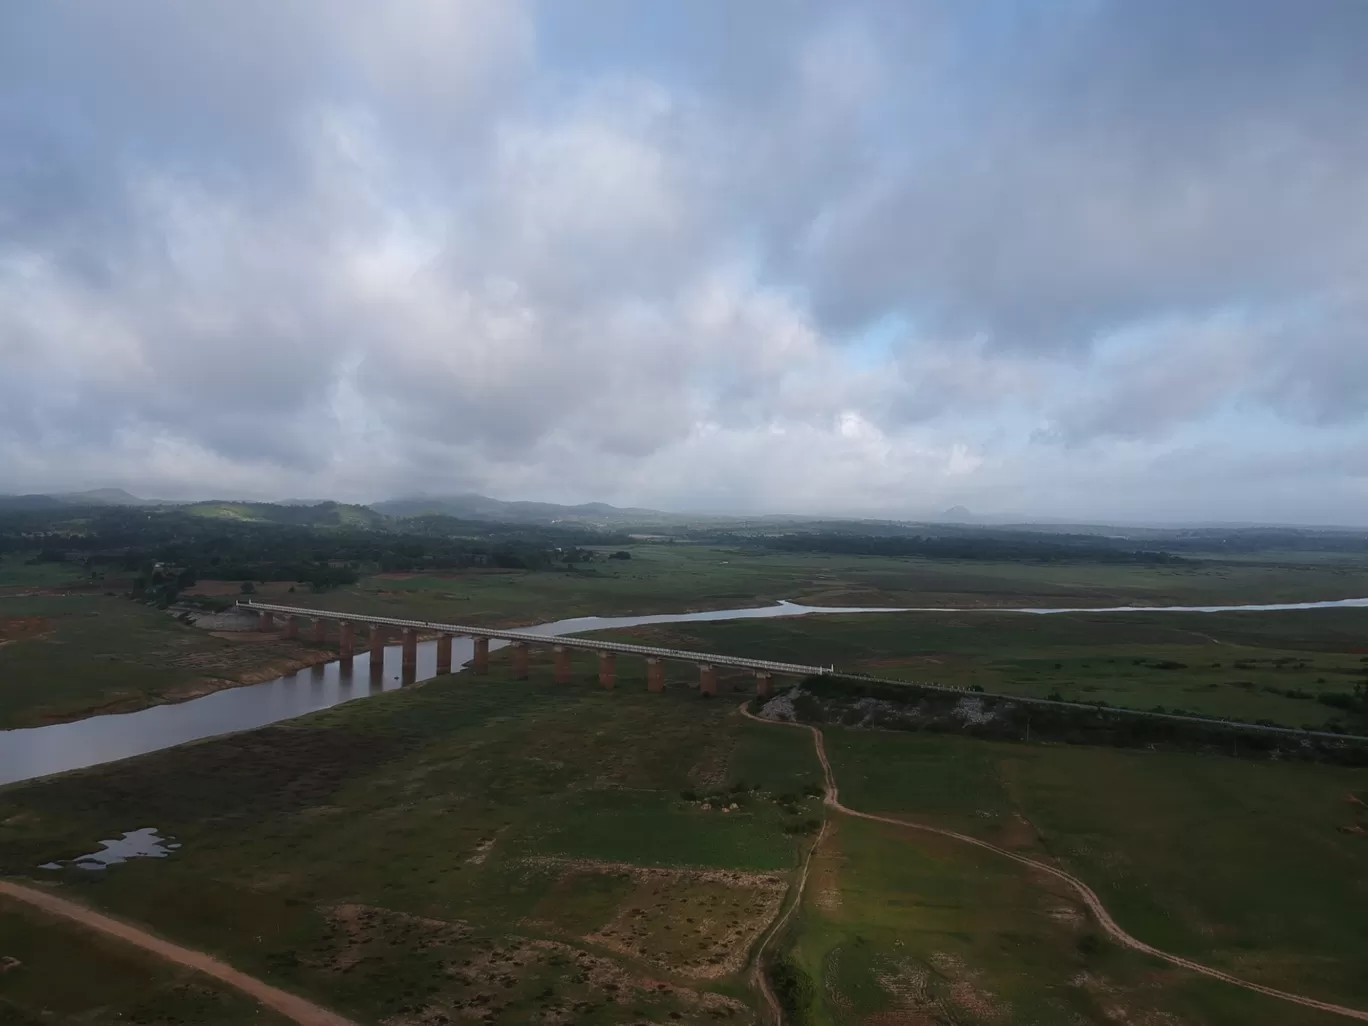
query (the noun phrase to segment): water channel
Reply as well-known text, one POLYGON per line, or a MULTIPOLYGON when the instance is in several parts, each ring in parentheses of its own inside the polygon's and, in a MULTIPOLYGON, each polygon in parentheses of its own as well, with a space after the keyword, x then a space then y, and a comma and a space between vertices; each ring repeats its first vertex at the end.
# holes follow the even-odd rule
MULTIPOLYGON (((0 785, 122 759, 221 734, 260 727, 403 686, 400 646, 386 648, 383 671, 372 675, 367 651, 358 653, 353 660, 324 663, 264 683, 231 688, 180 703, 155 706, 125 714, 99 715, 76 721, 38 727, 0 731, 0 785)), ((577 617, 519 629, 548 637, 643 625, 808 615, 886 612, 985 612, 1038 614, 1136 612, 1249 612, 1368 607, 1368 598, 1320 602, 1257 605, 1082 608, 962 609, 930 608, 818 607, 782 602, 772 606, 687 613, 612 617, 577 617)), ((436 641, 419 643, 415 680, 425 680, 436 675, 436 641)), ((453 666, 463 665, 473 657, 473 642, 457 638, 453 645, 453 666)), ((507 643, 492 641, 491 651, 507 643)))

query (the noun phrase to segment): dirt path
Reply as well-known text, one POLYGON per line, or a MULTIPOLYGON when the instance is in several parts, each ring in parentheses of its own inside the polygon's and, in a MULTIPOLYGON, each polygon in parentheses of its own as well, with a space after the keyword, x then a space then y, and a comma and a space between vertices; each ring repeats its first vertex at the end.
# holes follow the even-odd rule
POLYGON ((1254 983, 1188 959, 1162 951, 1130 935, 1116 923, 1096 893, 1080 879, 1051 865, 1021 855, 971 836, 945 829, 894 818, 856 811, 841 804, 835 778, 825 751, 824 738, 820 729, 807 724, 765 719, 751 714, 744 704, 739 708, 742 715, 757 722, 805 729, 812 734, 816 753, 825 776, 826 803, 832 810, 857 818, 940 835, 982 848, 1049 875, 1067 884, 1079 894, 1105 932, 1121 946, 1153 956, 1173 965, 1267 996, 1359 1021, 1368 1022, 1368 1012, 1326 1002, 1254 983))
POLYGON ((84 926, 138 947, 168 961, 205 973, 253 998, 265 1006, 304 1026, 355 1026, 351 1021, 295 995, 267 984, 203 953, 171 943, 133 925, 108 917, 85 906, 42 890, 7 881, 0 881, 0 895, 31 905, 53 915, 74 921, 84 926))

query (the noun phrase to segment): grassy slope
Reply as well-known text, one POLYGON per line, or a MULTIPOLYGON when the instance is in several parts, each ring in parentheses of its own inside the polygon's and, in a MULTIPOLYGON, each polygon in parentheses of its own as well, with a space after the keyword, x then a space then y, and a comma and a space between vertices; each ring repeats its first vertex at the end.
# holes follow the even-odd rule
POLYGON ((1368 667, 1368 608, 1296 612, 1219 614, 1062 614, 1045 617, 1022 614, 869 614, 667 625, 617 633, 624 638, 653 638, 675 646, 842 667, 891 677, 984 688, 989 691, 1044 697, 1056 691, 1067 699, 1151 709, 1156 706, 1248 720, 1265 719, 1286 725, 1320 727, 1335 718, 1355 726, 1342 712, 1313 699, 1322 692, 1349 693, 1368 667), (1307 698, 1286 698, 1287 690, 1306 692, 1307 698), (1158 668, 1160 663, 1183 664, 1177 668, 1158 668))
MULTIPOLYGON (((702 701, 684 688, 656 697, 624 671, 618 692, 606 695, 587 683, 591 664, 582 663, 583 686, 555 686, 543 670, 530 681, 448 679, 341 707, 281 726, 192 745, 101 769, 0 791, 0 869, 43 878, 37 863, 90 850, 97 839, 151 824, 185 844, 166 862, 132 862, 98 875, 67 869, 60 879, 75 895, 228 958, 239 966, 373 1023, 407 1009, 494 996, 497 1022, 519 1023, 557 1003, 578 1007, 575 1022, 662 1021, 677 1010, 685 1021, 713 1021, 694 1002, 630 982, 648 978, 714 991, 733 1000, 753 1000, 735 974, 705 983, 611 954, 582 938, 644 898, 620 872, 592 869, 567 886, 564 859, 744 870, 786 878, 796 863, 796 843, 782 828, 794 819, 771 802, 752 798, 738 813, 709 812, 679 797, 685 788, 705 790, 740 775, 777 793, 796 791, 819 776, 802 738, 777 737, 736 717, 729 703, 702 701), (388 910, 352 945, 329 911, 349 902, 388 910), (612 991, 601 970, 582 966, 574 952, 587 953, 626 975, 612 991), (497 950, 520 964, 503 979, 482 966, 497 950), (477 978, 466 986, 440 967, 470 962, 477 978), (408 914, 466 926, 413 930, 408 914), (567 944, 569 953, 538 954, 528 946, 539 939, 567 944), (360 948, 368 960, 354 971, 338 969, 342 955, 360 948)), ((669 900, 712 907, 721 897, 688 876, 671 887, 669 900)))
POLYGON ((290 1021, 261 1008, 258 1004, 197 974, 167 964, 121 944, 45 916, 22 905, 0 900, 0 953, 19 960, 19 965, 0 976, 0 1021, 7 1026, 64 1026, 115 1021, 143 1026, 171 1026, 176 1023, 191 1023, 197 1026, 283 1026, 290 1021))
MULTIPOLYGON (((828 729, 828 748, 845 804, 863 810, 898 814, 976 834, 1037 857, 1056 858, 1096 889, 1126 929, 1147 941, 1266 984, 1368 1009, 1368 981, 1359 970, 1368 958, 1368 888, 1361 878, 1368 842, 1339 828, 1368 821, 1368 814, 1345 798, 1368 787, 1368 773, 1309 766, 1273 766, 1222 759, 1098 749, 1004 745, 952 738, 828 729)), ((1143 1022, 1143 1010, 1169 1012, 1181 1021, 1217 1024, 1329 1022, 1334 1020, 1158 966, 1106 946, 1092 952, 1078 942, 1089 931, 1075 919, 1078 903, 1065 892, 1024 892, 1014 871, 987 855, 893 828, 842 822, 837 835, 836 881, 844 900, 838 909, 822 909, 820 890, 809 907, 798 949, 805 963, 826 979, 823 1021, 854 1022, 841 1002, 894 1006, 889 987, 870 983, 879 973, 926 981, 925 1008, 956 1007, 956 982, 994 995, 1021 1015, 1011 1021, 1069 1021, 1065 1013, 1124 1006, 1143 1022), (1074 964, 1070 987, 1043 986, 1034 967, 1041 958, 1074 964)))

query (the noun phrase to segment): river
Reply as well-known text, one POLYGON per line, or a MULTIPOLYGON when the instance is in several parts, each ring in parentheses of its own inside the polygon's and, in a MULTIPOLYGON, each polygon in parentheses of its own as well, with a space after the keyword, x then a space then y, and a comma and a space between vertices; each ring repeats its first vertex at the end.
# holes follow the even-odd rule
MULTIPOLYGON (((383 672, 371 675, 368 652, 360 652, 347 666, 337 660, 259 684, 226 689, 180 703, 155 706, 124 714, 99 715, 68 723, 0 731, 0 785, 114 761, 221 734, 256 728, 404 686, 400 645, 386 648, 383 672)), ((782 602, 772 606, 687 613, 612 617, 577 617, 521 629, 549 637, 592 631, 654 624, 809 615, 887 612, 998 613, 1053 614, 1057 613, 1285 611, 1368 606, 1367 598, 1320 602, 1256 605, 1081 608, 961 609, 930 608, 818 607, 782 602)), ((436 641, 419 643, 415 680, 424 680, 436 675, 436 641)), ((453 642, 453 666, 465 665, 473 656, 472 641, 458 638, 453 642)), ((491 649, 503 648, 504 642, 492 641, 491 649)))

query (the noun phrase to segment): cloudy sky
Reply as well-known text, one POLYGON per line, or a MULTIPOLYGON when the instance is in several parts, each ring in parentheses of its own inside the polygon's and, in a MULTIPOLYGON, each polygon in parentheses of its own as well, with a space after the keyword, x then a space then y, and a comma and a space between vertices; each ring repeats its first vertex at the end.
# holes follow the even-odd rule
POLYGON ((918 516, 960 503, 985 514, 1145 520, 1225 519, 1368 524, 1368 4, 1360 0, 900 0, 833 4, 824 0, 418 0, 380 4, 331 0, 50 1, 0 5, 0 493, 119 485, 151 496, 331 497, 354 500, 474 490, 505 498, 611 502, 690 510, 918 516))

